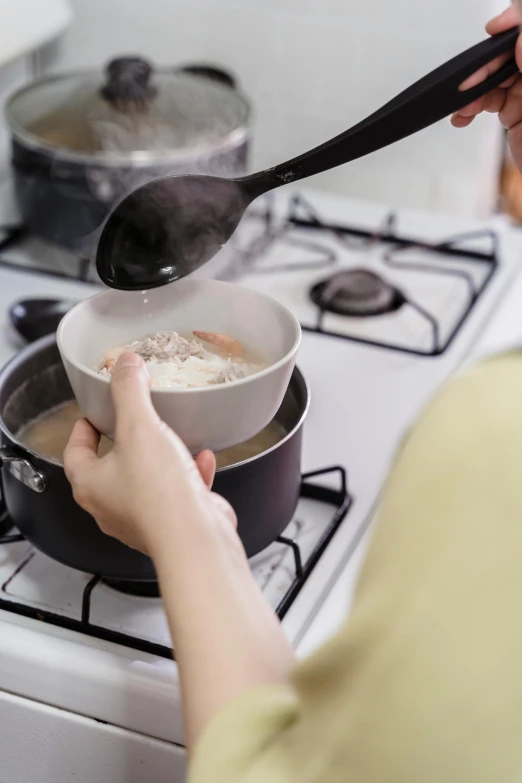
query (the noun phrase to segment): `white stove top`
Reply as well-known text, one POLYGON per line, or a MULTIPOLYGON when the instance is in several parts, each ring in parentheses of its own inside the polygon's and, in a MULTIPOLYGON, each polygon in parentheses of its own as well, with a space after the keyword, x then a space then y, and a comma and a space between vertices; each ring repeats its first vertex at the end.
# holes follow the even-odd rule
MULTIPOLYGON (((298 196, 277 200, 269 210, 269 229, 262 210, 245 225, 244 233, 258 231, 265 238, 257 241, 258 254, 244 265, 239 280, 277 299, 294 311, 305 328, 428 355, 443 351, 459 328, 460 323, 495 274, 496 242, 491 232, 483 227, 455 227, 442 221, 420 239, 429 243, 447 242, 449 249, 469 252, 475 255, 448 254, 423 247, 402 247, 379 241, 379 237, 391 235, 415 239, 420 236, 418 226, 384 206, 375 207, 362 216, 340 199, 317 208, 317 199, 298 196), (354 272, 376 274, 389 288, 388 299, 395 293, 395 302, 387 313, 364 317, 341 314, 320 307, 311 293, 327 280, 336 280, 354 272), (290 221, 302 218, 309 224, 338 224, 355 228, 353 233, 306 229, 290 221), (359 236, 366 231, 370 236, 359 236)), ((323 295, 326 304, 334 302, 334 297, 323 295)))
MULTIPOLYGON (((450 345, 437 357, 420 356, 306 331, 297 363, 311 386, 312 404, 304 436, 303 471, 311 471, 333 465, 345 466, 353 505, 284 618, 282 626, 300 654, 314 645, 341 620, 347 605, 347 565, 373 515, 394 451, 411 421, 449 375, 462 364, 486 328, 489 319, 517 275, 522 244, 517 234, 495 219, 491 224, 499 233, 499 265, 450 345), (335 595, 335 623, 323 624, 321 607, 331 605, 335 595), (333 589, 342 574, 342 590, 333 589)), ((0 692, 4 690, 170 742, 183 742, 179 710, 173 720, 173 701, 179 699, 175 664, 160 657, 3 611, 0 615, 0 692)), ((81 595, 89 577, 59 566, 38 552, 8 584, 3 598, 79 618, 81 595)), ((168 645, 168 636, 160 600, 123 595, 99 584, 92 594, 91 621, 130 635, 137 633, 156 644, 168 645)), ((239 282, 267 291, 289 305, 303 322, 311 318, 308 287, 326 274, 323 269, 259 273, 261 267, 298 262, 303 248, 289 247, 286 241, 270 246, 239 282)), ((0 262, 0 316, 4 321, 0 336, 0 362, 4 362, 22 345, 8 325, 7 310, 15 299, 34 296, 84 297, 96 290, 95 286, 15 269, 2 268, 0 262)), ((386 269, 386 278, 422 301, 442 322, 441 333, 453 329, 463 306, 469 305, 469 288, 459 279, 386 269)), ((375 230, 389 214, 389 208, 311 192, 304 195, 325 220, 375 230)), ((349 332, 410 345, 413 339, 425 350, 430 346, 420 323, 399 310, 396 319, 350 319, 349 332)), ((294 577, 291 553, 276 543, 251 563, 274 608, 294 577)), ((485 227, 477 222, 407 211, 399 215, 399 233, 433 241, 485 227)), ((302 231, 317 246, 335 246, 337 268, 367 265, 383 273, 382 252, 375 247, 370 255, 342 246, 339 240, 323 233, 302 231)), ((303 547, 312 547, 331 517, 331 509, 303 500, 289 531, 292 537, 298 520, 303 547)), ((0 548, 0 583, 5 583, 29 554, 26 543, 0 548)), ((478 291, 484 280, 486 264, 443 260, 443 266, 468 270, 478 291)), ((238 254, 219 257, 204 274, 230 270, 231 260, 252 264, 251 256, 238 254)), ((27 264, 40 245, 32 240, 32 250, 18 248, 1 255, 27 264)), ((255 220, 245 224, 236 242, 246 248, 254 237, 255 220)), ((277 215, 286 214, 288 196, 282 193, 276 200, 277 215)), ((65 265, 67 256, 54 251, 53 265, 65 265)), ((349 329, 343 319, 333 325, 338 332, 349 329)), ((336 487, 336 479, 323 481, 336 487)))

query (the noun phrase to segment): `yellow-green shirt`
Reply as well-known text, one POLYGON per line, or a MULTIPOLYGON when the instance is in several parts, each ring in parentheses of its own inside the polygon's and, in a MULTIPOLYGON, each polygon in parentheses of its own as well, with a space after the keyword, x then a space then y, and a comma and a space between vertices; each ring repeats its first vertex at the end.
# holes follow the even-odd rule
POLYGON ((290 685, 254 689, 225 708, 208 727, 196 749, 188 778, 193 783, 522 783, 522 354, 511 354, 488 361, 448 384, 426 409, 398 455, 384 493, 379 520, 359 583, 351 615, 344 628, 317 653, 297 666, 290 685))

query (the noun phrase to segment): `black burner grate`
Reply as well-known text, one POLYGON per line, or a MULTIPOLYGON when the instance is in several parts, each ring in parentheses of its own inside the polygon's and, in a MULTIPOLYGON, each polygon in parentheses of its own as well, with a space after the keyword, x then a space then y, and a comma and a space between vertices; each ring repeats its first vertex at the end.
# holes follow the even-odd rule
MULTIPOLYGON (((332 507, 332 516, 323 533, 304 563, 299 545, 295 540, 280 536, 278 542, 291 548, 294 556, 295 578, 277 608, 277 614, 281 620, 289 609, 345 517, 353 501, 348 490, 345 468, 334 466, 302 475, 300 497, 315 500, 332 507), (315 483, 311 479, 338 476, 339 486, 335 489, 315 483)), ((102 576, 93 576, 86 586, 83 594, 82 605, 78 609, 79 619, 70 618, 5 598, 7 587, 11 581, 29 561, 30 557, 24 561, 0 588, 0 609, 66 629, 82 633, 93 637, 166 658, 173 658, 173 651, 168 647, 93 624, 90 620, 91 608, 91 599, 93 592, 102 581, 102 576)), ((0 539, 0 546, 25 540, 23 535, 14 532, 6 533, 10 525, 5 509, 0 516, 0 526, 4 520, 3 535, 0 539)))
POLYGON ((295 229, 311 232, 320 232, 334 237, 341 249, 358 250, 370 250, 378 244, 388 246, 382 257, 384 269, 394 269, 428 275, 459 278, 466 284, 469 294, 460 316, 446 337, 441 338, 441 326, 436 316, 411 296, 400 290, 401 306, 414 309, 427 325, 431 336, 429 348, 410 347, 367 337, 330 330, 324 327, 324 319, 328 309, 317 303, 317 285, 311 298, 318 305, 315 325, 301 324, 305 331, 371 346, 426 357, 437 357, 444 353, 450 346, 493 279, 499 264, 499 246, 497 234, 489 229, 460 235, 437 242, 424 242, 418 239, 400 235, 397 231, 397 215, 392 211, 375 231, 329 222, 323 219, 310 203, 300 195, 295 195, 289 201, 288 211, 283 218, 277 218, 273 199, 268 199, 254 213, 263 226, 260 238, 246 250, 238 251, 238 257, 229 270, 228 278, 247 273, 271 274, 317 268, 332 269, 331 279, 335 277, 338 258, 329 247, 320 245, 316 240, 295 239, 295 229), (322 258, 317 261, 289 264, 268 265, 262 264, 263 255, 276 240, 295 246, 322 254, 322 258), (476 283, 471 275, 464 270, 436 263, 417 263, 403 258, 406 251, 428 251, 446 260, 463 260, 482 265, 486 271, 480 283, 476 283), (477 250, 469 247, 469 242, 486 241, 489 249, 477 250))

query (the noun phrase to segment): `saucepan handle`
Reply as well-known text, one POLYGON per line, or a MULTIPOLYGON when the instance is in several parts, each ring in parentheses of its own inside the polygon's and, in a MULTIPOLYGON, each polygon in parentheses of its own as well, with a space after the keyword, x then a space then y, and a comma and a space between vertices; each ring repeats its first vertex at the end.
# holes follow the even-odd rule
POLYGON ((33 466, 27 457, 21 455, 14 450, 8 447, 0 447, 0 467, 7 467, 13 476, 23 484, 32 490, 38 493, 42 493, 46 488, 48 483, 44 474, 33 466))

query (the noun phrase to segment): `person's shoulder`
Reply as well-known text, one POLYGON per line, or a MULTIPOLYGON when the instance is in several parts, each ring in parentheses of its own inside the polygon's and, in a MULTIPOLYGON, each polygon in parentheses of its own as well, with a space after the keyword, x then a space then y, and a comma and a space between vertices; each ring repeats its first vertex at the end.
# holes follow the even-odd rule
POLYGON ((515 350, 488 358, 459 372, 446 383, 428 408, 425 414, 440 415, 448 409, 461 411, 464 419, 479 417, 486 419, 496 418, 496 413, 501 412, 504 421, 508 410, 518 419, 522 419, 522 350, 515 350))
POLYGON ((398 460, 407 451, 413 450, 417 452, 421 446, 424 454, 428 451, 436 451, 443 446, 445 451, 469 450, 471 441, 484 444, 522 437, 522 350, 494 356, 466 368, 449 378, 428 402, 416 418, 402 440, 397 455, 398 460))

